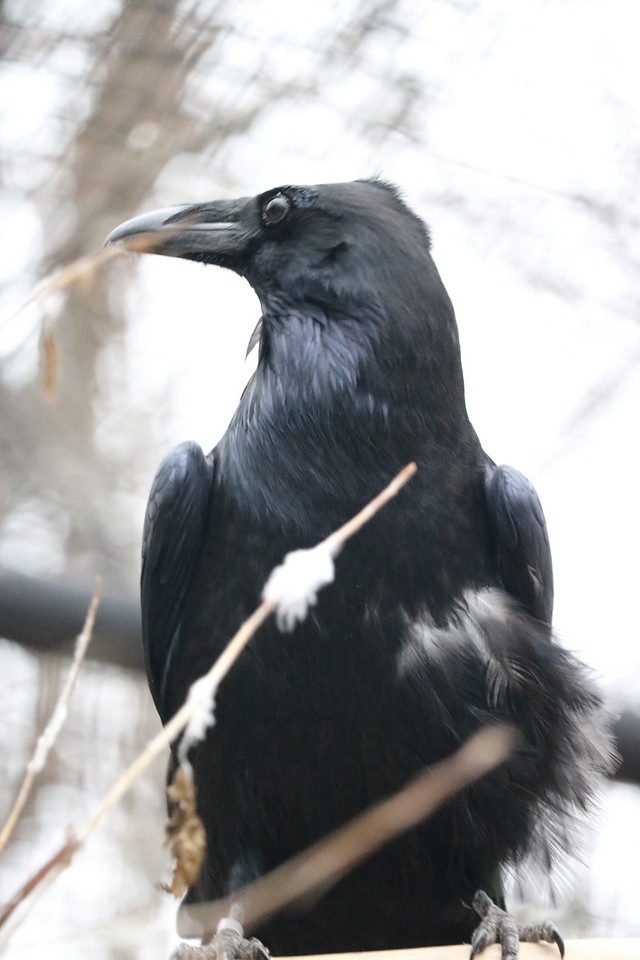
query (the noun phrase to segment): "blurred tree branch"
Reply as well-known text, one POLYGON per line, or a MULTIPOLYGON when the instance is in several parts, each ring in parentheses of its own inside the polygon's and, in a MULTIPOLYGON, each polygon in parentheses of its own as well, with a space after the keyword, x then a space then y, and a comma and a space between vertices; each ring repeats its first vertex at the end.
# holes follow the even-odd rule
MULTIPOLYGON (((80 632, 93 591, 92 583, 53 582, 28 576, 0 567, 0 635, 38 652, 71 653, 75 636, 80 632)), ((90 658, 108 661, 127 668, 142 669, 143 664, 140 632, 140 614, 137 599, 119 596, 107 587, 104 591, 96 618, 95 637, 90 650, 90 658)))

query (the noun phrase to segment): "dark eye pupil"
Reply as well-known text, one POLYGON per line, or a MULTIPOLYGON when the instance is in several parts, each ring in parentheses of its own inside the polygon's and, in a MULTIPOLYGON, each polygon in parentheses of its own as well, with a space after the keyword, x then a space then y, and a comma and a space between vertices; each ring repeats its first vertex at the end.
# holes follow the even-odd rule
POLYGON ((264 214, 267 221, 272 224, 276 224, 282 221, 286 216, 289 210, 289 200, 282 194, 278 194, 266 203, 264 210, 264 214))

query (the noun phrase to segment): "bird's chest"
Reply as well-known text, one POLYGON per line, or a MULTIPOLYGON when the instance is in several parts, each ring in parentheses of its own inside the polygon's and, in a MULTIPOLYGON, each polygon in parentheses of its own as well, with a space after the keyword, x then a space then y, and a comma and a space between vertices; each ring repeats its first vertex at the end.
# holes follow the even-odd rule
MULTIPOLYGON (((216 722, 195 761, 201 791, 221 799, 207 811, 209 831, 214 836, 222 824, 233 823, 247 845, 275 862, 328 832, 375 799, 390 792, 414 771, 419 761, 415 732, 405 724, 399 685, 399 662, 410 618, 424 607, 444 611, 458 590, 459 575, 448 559, 451 545, 441 542, 437 552, 420 516, 420 496, 409 504, 395 503, 351 540, 337 558, 335 581, 322 590, 304 622, 289 634, 281 633, 272 620, 259 630, 222 684, 216 698, 216 722), (287 838, 290 850, 269 850, 270 835, 287 838), (246 815, 242 812, 252 796, 257 802, 246 815), (316 811, 311 823, 307 811, 316 811)), ((191 683, 207 670, 242 623, 257 606, 266 578, 288 550, 311 545, 337 525, 331 516, 328 529, 299 528, 279 520, 255 518, 229 490, 220 490, 209 518, 203 553, 188 599, 171 691, 179 707, 191 683)), ((341 523, 355 511, 353 503, 345 503, 341 523)), ((306 509, 300 497, 297 509, 306 509)))
MULTIPOLYGON (((335 581, 320 592, 317 604, 293 634, 281 634, 273 623, 263 627, 233 671, 239 679, 238 703, 246 696, 244 709, 267 713, 311 715, 314 710, 326 717, 335 707, 342 715, 351 705, 366 713, 367 697, 357 698, 357 690, 378 689, 393 675, 395 657, 402 644, 402 623, 426 610, 436 622, 444 622, 465 588, 490 580, 485 531, 473 504, 450 504, 447 496, 435 499, 424 491, 424 477, 411 497, 391 504, 344 546, 336 560, 335 581)), ((289 551, 312 546, 352 516, 383 484, 373 491, 363 489, 362 497, 327 497, 326 484, 313 507, 309 505, 310 488, 302 482, 282 493, 288 503, 267 516, 258 517, 229 491, 219 491, 210 517, 201 559, 187 598, 175 681, 176 707, 194 679, 206 671, 245 619, 257 608, 267 577, 289 551)))
POLYGON ((272 625, 262 630, 233 672, 245 675, 238 697, 247 696, 247 709, 259 702, 267 712, 278 702, 295 711, 299 689, 302 714, 331 711, 333 703, 350 704, 357 675, 370 670, 369 683, 386 682, 401 640, 396 626, 399 619, 426 609, 438 623, 445 620, 466 586, 490 580, 485 511, 464 443, 458 453, 432 441, 421 415, 391 422, 379 406, 363 412, 351 394, 337 397, 329 410, 315 412, 303 403, 299 408, 284 395, 268 410, 261 408, 259 422, 245 422, 238 416, 216 451, 216 484, 201 556, 186 602, 174 688, 178 707, 191 682, 206 670, 237 629, 259 603, 266 578, 290 550, 312 547, 348 520, 387 485, 410 460, 418 461, 418 472, 405 489, 346 545, 337 559, 335 581, 321 592, 317 606, 294 635, 282 637, 272 625), (371 628, 375 618, 385 630, 371 628))
MULTIPOLYGON (((353 581, 347 591, 336 583, 323 591, 308 618, 291 633, 281 633, 273 621, 262 626, 222 684, 216 696, 216 723, 196 760, 198 781, 206 783, 205 791, 220 798, 218 807, 207 812, 216 824, 237 824, 249 846, 261 849, 269 860, 269 836, 286 837, 291 853, 323 835, 393 787, 385 778, 398 770, 398 742, 393 705, 397 692, 397 646, 405 628, 399 611, 379 616, 376 599, 352 593, 353 581), (255 795, 257 805, 244 817, 242 804, 255 795), (309 810, 316 811, 310 824, 309 810)), ((195 662, 211 661, 259 598, 249 596, 249 582, 239 573, 234 587, 221 574, 212 576, 207 589, 196 584, 194 596, 203 618, 197 624, 190 612, 178 669, 186 668, 183 683, 193 678, 195 662)), ((246 556, 247 566, 258 566, 246 556)))

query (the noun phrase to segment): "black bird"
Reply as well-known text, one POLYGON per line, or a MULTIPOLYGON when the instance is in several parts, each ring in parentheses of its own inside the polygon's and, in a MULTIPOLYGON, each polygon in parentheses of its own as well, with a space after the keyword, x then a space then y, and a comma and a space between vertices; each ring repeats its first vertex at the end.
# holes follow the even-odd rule
POLYGON ((294 855, 376 801, 401 787, 417 770, 447 756, 483 724, 506 720, 520 728, 520 746, 507 764, 448 803, 438 815, 367 861, 304 911, 280 914, 256 932, 274 952, 287 954, 406 947, 469 940, 477 919, 468 905, 480 888, 502 904, 502 870, 533 855, 547 868, 565 849, 575 809, 587 807, 609 752, 600 699, 584 667, 552 640, 553 581, 547 530, 538 497, 529 481, 512 467, 496 466, 483 451, 466 412, 458 335, 453 307, 431 257, 429 232, 390 185, 376 179, 350 183, 279 187, 253 198, 182 206, 137 217, 114 230, 108 243, 153 230, 151 252, 227 267, 248 280, 260 299, 259 361, 224 437, 207 457, 195 443, 181 444, 161 464, 151 491, 145 523, 141 585, 144 647, 149 684, 161 718, 166 722, 256 604, 268 574, 291 549, 313 546, 359 509, 411 460, 419 471, 400 495, 349 543, 337 560, 336 579, 291 636, 265 625, 222 685, 216 700, 216 725, 192 754, 199 809, 207 834, 207 856, 186 904, 225 896, 294 855))

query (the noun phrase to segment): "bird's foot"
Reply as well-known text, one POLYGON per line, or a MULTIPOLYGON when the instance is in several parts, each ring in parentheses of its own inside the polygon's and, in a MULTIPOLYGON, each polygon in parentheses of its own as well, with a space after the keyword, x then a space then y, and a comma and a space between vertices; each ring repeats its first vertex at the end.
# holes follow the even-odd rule
POLYGON ((221 920, 218 926, 216 934, 207 942, 198 947, 185 943, 180 944, 171 955, 170 960, 270 960, 270 954, 267 948, 256 938, 245 939, 243 927, 236 919, 229 917, 221 920))
POLYGON ((481 919, 471 938, 471 960, 480 952, 490 945, 497 942, 501 944, 502 960, 516 960, 520 942, 543 942, 556 943, 562 959, 565 950, 563 939, 553 923, 547 921, 536 925, 519 926, 511 915, 496 905, 483 891, 479 889, 474 896, 472 906, 481 919))

